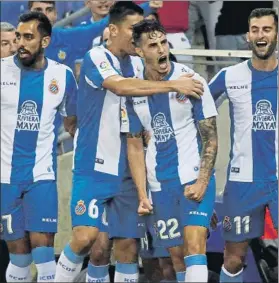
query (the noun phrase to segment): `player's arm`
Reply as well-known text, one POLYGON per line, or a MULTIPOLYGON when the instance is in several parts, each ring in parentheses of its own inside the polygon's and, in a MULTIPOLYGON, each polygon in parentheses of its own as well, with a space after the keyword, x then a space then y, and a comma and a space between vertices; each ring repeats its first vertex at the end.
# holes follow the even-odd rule
POLYGON ((226 78, 226 68, 224 68, 214 76, 211 80, 209 84, 209 88, 215 102, 217 108, 227 99, 226 82, 225 84, 226 78))
POLYGON ((211 117, 198 122, 198 127, 200 134, 202 142, 202 150, 201 157, 200 170, 198 178, 198 182, 202 183, 207 187, 215 165, 217 155, 218 145, 218 137, 217 132, 216 117, 211 117))
POLYGON ((78 88, 77 85, 76 81, 73 74, 71 70, 67 70, 66 73, 66 85, 65 94, 62 102, 60 106, 59 105, 59 110, 60 114, 64 117, 64 127, 67 132, 73 137, 75 133, 76 129, 77 121, 76 113, 77 93, 78 88))
POLYGON ((144 155, 143 136, 142 132, 137 133, 127 133, 127 141, 128 157, 129 165, 132 177, 137 188, 139 202, 139 206, 138 211, 139 215, 143 215, 151 213, 153 209, 149 199, 148 200, 146 189, 146 171, 144 155))
POLYGON ((199 81, 192 78, 192 75, 185 75, 180 78, 176 80, 166 81, 153 81, 143 80, 135 78, 125 78, 119 75, 115 75, 107 78, 103 83, 103 87, 110 90, 114 93, 120 96, 147 96, 156 94, 160 93, 175 92, 195 97, 195 98, 199 99, 203 92, 203 86, 199 81))
POLYGON ((199 174, 196 182, 192 185, 185 187, 184 195, 188 198, 199 202, 201 201, 205 193, 211 177, 215 165, 218 147, 218 139, 216 121, 217 112, 214 101, 211 94, 208 86, 204 79, 197 75, 196 75, 203 83, 205 89, 204 94, 200 100, 192 100, 193 106, 193 114, 196 121, 202 142, 202 148, 200 166, 199 174))
POLYGON ((146 96, 161 93, 174 91, 199 98, 203 91, 203 85, 200 81, 193 78, 193 75, 189 74, 181 76, 179 79, 170 81, 150 81, 133 78, 124 78, 113 66, 108 59, 104 51, 94 48, 85 55, 83 67, 85 68, 85 81, 92 86, 98 88, 104 88, 109 90, 113 93, 120 96, 146 96))
MULTIPOLYGON (((79 50, 87 47, 92 45, 92 41, 97 37, 102 35, 104 30, 109 24, 109 15, 101 20, 87 25, 74 27, 67 29, 57 28, 56 34, 62 42, 71 45, 75 50, 79 50)), ((144 11, 146 16, 154 11, 152 5, 147 2, 140 5, 144 11)))

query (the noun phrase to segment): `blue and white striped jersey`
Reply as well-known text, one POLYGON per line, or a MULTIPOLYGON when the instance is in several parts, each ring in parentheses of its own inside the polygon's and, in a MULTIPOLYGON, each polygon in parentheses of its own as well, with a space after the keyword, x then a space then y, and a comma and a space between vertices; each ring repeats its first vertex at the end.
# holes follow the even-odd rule
MULTIPOLYGON (((205 91, 201 99, 197 100, 181 94, 174 92, 158 94, 147 97, 135 97, 126 99, 126 105, 128 117, 124 122, 122 132, 140 132, 143 128, 151 133, 151 138, 148 145, 146 156, 146 160, 148 184, 151 191, 159 191, 165 188, 171 188, 175 186, 179 186, 194 180, 198 178, 200 163, 200 152, 199 133, 197 127, 197 122, 204 119, 218 115, 217 111, 208 87, 204 79, 197 74, 193 76, 203 83, 205 91)), ((187 73, 193 73, 193 71, 184 65, 176 63, 171 63, 171 71, 164 80, 174 80, 187 73)))
POLYGON ((16 56, 1 59, 1 183, 16 184, 35 182, 41 180, 55 180, 55 167, 56 149, 54 127, 54 122, 55 116, 58 110, 64 116, 71 116, 76 114, 76 97, 77 85, 72 72, 69 67, 48 59, 44 69, 38 71, 27 69, 21 66, 16 56))
POLYGON ((227 97, 229 101, 229 105, 231 122, 231 145, 230 160, 228 170, 228 180, 233 181, 247 182, 260 181, 273 181, 278 179, 278 112, 277 108, 278 98, 278 66, 275 70, 268 72, 258 71, 252 67, 251 59, 233 66, 223 69, 211 80, 209 87, 218 107, 227 97))
POLYGON ((125 167, 126 149, 126 137, 120 133, 121 119, 121 98, 109 90, 102 87, 103 81, 110 76, 119 75, 126 77, 134 77, 137 70, 136 63, 132 67, 132 62, 141 62, 140 58, 127 56, 125 59, 121 60, 116 57, 104 46, 98 46, 90 50, 86 55, 82 66, 79 85, 77 109, 78 121, 78 129, 75 136, 74 143, 74 172, 78 174, 93 174, 97 181, 107 182, 113 185, 117 182, 121 181, 125 167))

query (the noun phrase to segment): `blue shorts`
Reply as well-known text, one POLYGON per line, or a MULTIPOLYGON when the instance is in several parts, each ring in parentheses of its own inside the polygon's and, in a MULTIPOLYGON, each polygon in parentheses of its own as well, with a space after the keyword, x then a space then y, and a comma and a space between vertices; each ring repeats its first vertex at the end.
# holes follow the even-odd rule
POLYGON ((101 182, 96 182, 93 176, 83 175, 77 174, 73 174, 72 189, 71 205, 71 209, 72 227, 83 226, 90 226, 98 228, 102 232, 107 232, 107 214, 104 208, 104 203, 106 199, 101 194, 102 190, 105 185, 101 182))
POLYGON ((46 181, 44 180, 25 185, 21 185, 1 184, 1 218, 3 234, 3 238, 7 241, 12 241, 23 238, 25 234, 25 231, 34 232, 57 233, 58 203, 58 199, 56 181, 46 181))
POLYGON ((264 227, 265 207, 268 206, 270 210, 274 226, 278 229, 278 181, 268 182, 243 182, 227 181, 226 188, 224 194, 222 215, 224 216, 223 221, 223 228, 224 238, 226 241, 239 242, 259 237, 263 235, 264 231, 264 227))
MULTIPOLYGON (((166 189, 167 190, 152 193, 153 207, 156 226, 155 225, 157 237, 155 244, 156 246, 169 247, 180 246, 183 242, 183 228, 186 226, 201 226, 209 228, 211 218, 213 211, 215 200, 216 184, 214 175, 212 176, 203 199, 200 203, 187 199, 184 195, 184 189, 185 185, 174 188, 166 189)), ((194 184, 194 181, 186 185, 194 184)))
POLYGON ((142 258, 145 259, 155 258, 170 257, 170 255, 168 251, 165 247, 160 247, 155 245, 154 240, 156 239, 157 235, 156 235, 154 215, 152 214, 153 215, 143 216, 143 218, 145 221, 146 228, 146 232, 144 236, 140 240, 140 244, 139 253, 142 258))
POLYGON ((144 235, 145 229, 144 223, 138 215, 137 213, 138 203, 137 191, 130 179, 126 179, 121 183, 120 188, 116 188, 116 195, 109 197, 104 197, 94 191, 101 190, 106 184, 97 183, 91 176, 75 176, 73 182, 72 200, 71 205, 72 223, 73 227, 78 226, 91 226, 99 228, 100 231, 109 233, 109 238, 140 238, 144 235))

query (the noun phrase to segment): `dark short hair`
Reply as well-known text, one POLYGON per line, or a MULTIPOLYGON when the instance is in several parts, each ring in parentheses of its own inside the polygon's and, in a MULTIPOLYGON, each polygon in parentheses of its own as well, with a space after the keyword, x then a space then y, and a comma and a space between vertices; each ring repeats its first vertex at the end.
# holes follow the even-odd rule
POLYGON ((162 33, 165 34, 166 34, 166 30, 165 29, 160 22, 159 22, 155 20, 146 20, 146 19, 138 23, 133 26, 133 41, 135 45, 135 46, 139 46, 142 38, 142 34, 146 33, 150 33, 149 34, 157 31, 162 33))
POLYGON ((131 1, 117 1, 110 9, 109 15, 110 17, 110 23, 113 24, 118 24, 124 20, 127 16, 132 15, 138 14, 143 16, 144 14, 144 12, 142 8, 133 2, 131 1))
POLYGON ((274 22, 276 26, 276 29, 278 29, 278 16, 275 10, 271 8, 256 8, 258 9, 254 9, 250 14, 248 18, 248 23, 250 27, 250 23, 251 19, 256 18, 260 18, 266 16, 272 16, 274 18, 274 22))
POLYGON ((30 10, 32 7, 34 2, 39 2, 44 3, 51 4, 55 7, 56 4, 55 1, 28 1, 28 9, 30 10))
POLYGON ((43 13, 35 11, 31 11, 33 12, 29 12, 22 14, 19 18, 19 23, 25 23, 30 21, 35 20, 39 22, 38 26, 38 30, 42 37, 49 36, 51 36, 52 30, 52 26, 48 18, 43 13))

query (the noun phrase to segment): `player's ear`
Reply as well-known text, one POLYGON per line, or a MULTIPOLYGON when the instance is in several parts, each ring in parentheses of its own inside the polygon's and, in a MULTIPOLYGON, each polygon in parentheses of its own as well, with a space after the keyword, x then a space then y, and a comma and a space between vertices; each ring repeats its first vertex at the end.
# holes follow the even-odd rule
POLYGON ((249 32, 246 33, 246 38, 247 42, 250 42, 249 36, 249 32))
POLYGON ((138 56, 141 56, 139 57, 143 58, 143 53, 141 48, 139 47, 135 47, 135 50, 138 56))
POLYGON ((109 28, 110 36, 114 37, 117 36, 118 32, 118 27, 117 26, 113 24, 109 24, 109 28))
POLYGON ((51 38, 48 36, 46 36, 42 38, 42 46, 44 49, 47 48, 50 43, 51 38))

